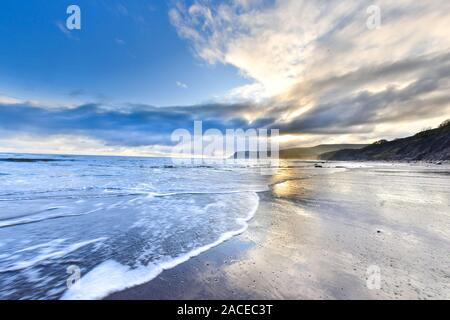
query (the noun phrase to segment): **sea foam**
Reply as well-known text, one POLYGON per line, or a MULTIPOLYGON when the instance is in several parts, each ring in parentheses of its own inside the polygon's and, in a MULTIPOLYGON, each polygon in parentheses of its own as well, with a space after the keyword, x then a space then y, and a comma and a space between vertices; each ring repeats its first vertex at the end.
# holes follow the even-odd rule
POLYGON ((109 260, 102 263, 80 279, 80 282, 66 291, 61 299, 64 300, 91 300, 103 298, 109 294, 135 286, 150 281, 155 278, 165 270, 171 269, 208 250, 228 240, 234 236, 241 234, 248 228, 248 221, 252 219, 258 209, 259 203, 259 197, 256 193, 252 193, 254 205, 246 217, 235 219, 241 228, 221 234, 217 240, 206 245, 197 248, 177 257, 168 259, 165 261, 157 263, 152 263, 146 266, 141 266, 134 268, 121 264, 113 260, 109 260))
POLYGON ((252 168, 190 167, 173 167, 170 159, 145 159, 102 157, 74 157, 74 161, 54 162, 14 162, 0 163, 0 172, 8 172, 9 176, 0 176, 0 200, 2 208, 0 215, 0 299, 98 299, 116 291, 149 281, 165 270, 172 268, 244 231, 257 209, 259 202, 258 192, 268 191, 267 179, 260 175, 258 170, 252 168), (70 275, 67 270, 72 266, 78 267, 82 278, 78 285, 67 288, 67 282, 70 275))

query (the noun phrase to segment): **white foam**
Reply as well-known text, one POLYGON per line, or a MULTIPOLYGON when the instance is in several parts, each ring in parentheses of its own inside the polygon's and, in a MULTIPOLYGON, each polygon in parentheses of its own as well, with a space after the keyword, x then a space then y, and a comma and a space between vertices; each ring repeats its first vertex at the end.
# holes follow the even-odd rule
POLYGON ((27 252, 25 251, 30 251, 42 248, 55 247, 53 246, 58 245, 68 240, 66 239, 55 239, 53 240, 48 242, 35 245, 29 247, 16 251, 16 253, 27 252))
POLYGON ((252 188, 252 190, 232 190, 204 191, 183 191, 173 192, 163 193, 149 192, 148 194, 148 198, 159 197, 164 197, 180 195, 196 195, 196 194, 200 195, 205 194, 205 195, 212 194, 210 195, 219 194, 227 194, 248 193, 252 193, 270 191, 269 187, 266 185, 261 187, 257 190, 254 189, 256 188, 252 188))
POLYGON ((0 221, 0 228, 10 227, 12 226, 39 222, 51 219, 70 217, 79 216, 90 214, 101 210, 102 208, 91 210, 86 212, 74 213, 61 213, 57 212, 53 213, 43 213, 31 215, 30 216, 0 221))
POLYGON ((22 270, 36 265, 42 262, 47 260, 60 258, 85 246, 97 242, 106 240, 107 238, 104 237, 95 239, 76 243, 65 247, 66 248, 58 249, 52 252, 39 255, 33 258, 34 259, 20 261, 9 267, 4 269, 0 269, 0 273, 7 272, 22 270))
POLYGON ((224 233, 214 242, 204 246, 195 249, 178 257, 154 264, 133 268, 124 265, 114 260, 108 260, 102 263, 81 278, 80 282, 66 291, 61 299, 66 300, 89 300, 100 299, 114 292, 120 291, 152 280, 158 276, 162 271, 170 269, 228 240, 234 236, 241 234, 248 228, 248 223, 254 216, 259 206, 259 197, 256 192, 248 192, 253 196, 254 204, 246 217, 236 219, 236 222, 242 227, 237 230, 231 231, 224 233))

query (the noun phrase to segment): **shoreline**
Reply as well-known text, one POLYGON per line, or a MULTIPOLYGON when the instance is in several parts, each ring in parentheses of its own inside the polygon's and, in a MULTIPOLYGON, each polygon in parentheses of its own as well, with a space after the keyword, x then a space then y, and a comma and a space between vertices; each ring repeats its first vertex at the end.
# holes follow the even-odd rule
MULTIPOLYGON (((377 170, 349 170, 328 172, 330 168, 311 169, 320 176, 303 178, 297 169, 286 168, 282 170, 282 179, 274 182, 268 191, 258 193, 260 204, 253 218, 249 221, 247 230, 169 270, 165 270, 151 281, 108 295, 105 300, 135 299, 139 300, 230 299, 262 300, 272 299, 450 299, 450 277, 446 272, 450 266, 450 261, 444 248, 449 244, 449 235, 445 228, 446 216, 434 211, 438 230, 428 230, 426 224, 429 218, 422 214, 426 204, 415 204, 416 198, 408 190, 404 191, 411 199, 413 207, 408 207, 399 213, 398 205, 403 203, 401 197, 392 198, 393 191, 387 189, 384 181, 391 178, 381 176, 380 188, 363 177, 377 170), (382 278, 381 289, 375 290, 368 288, 368 271, 374 265, 380 267, 382 278), (379 199, 368 199, 367 194, 374 193, 366 188, 377 188, 379 199), (349 178, 356 179, 349 184, 349 178)), ((407 175, 400 175, 398 179, 408 179, 407 175)))
MULTIPOLYGON (((248 217, 241 219, 245 229, 241 229, 233 232, 229 232, 232 236, 224 240, 217 240, 218 244, 209 245, 206 250, 173 267, 164 270, 153 279, 142 284, 135 286, 107 295, 103 300, 160 300, 203 299, 250 299, 250 296, 242 296, 237 292, 230 288, 224 292, 223 281, 218 280, 223 277, 220 271, 221 268, 239 259, 244 254, 246 249, 254 245, 246 234, 252 223, 258 213, 260 206, 259 202, 255 209, 250 212, 248 217), (200 294, 196 289, 200 286, 206 293, 200 294)), ((260 194, 269 191, 254 192, 260 200, 260 194)))
POLYGON ((302 260, 301 255, 295 254, 293 249, 304 247, 298 242, 294 246, 288 245, 294 234, 281 235, 278 229, 286 229, 292 218, 297 218, 295 223, 296 227, 309 218, 307 214, 294 217, 297 213, 288 214, 281 219, 270 214, 271 200, 271 191, 260 193, 261 203, 253 219, 249 221, 249 227, 242 233, 170 269, 165 270, 152 280, 142 284, 109 295, 103 300, 247 300, 288 299, 356 299, 361 295, 367 295, 365 299, 373 299, 382 298, 377 294, 372 295, 370 291, 365 288, 365 279, 364 270, 349 269, 345 272, 352 272, 354 278, 360 278, 360 285, 355 285, 355 280, 338 281, 334 284, 326 284, 324 288, 318 283, 319 279, 314 270, 317 266, 301 266, 302 260), (265 231, 271 228, 275 230, 267 236, 265 231), (343 292, 343 286, 347 286, 347 292, 343 292))

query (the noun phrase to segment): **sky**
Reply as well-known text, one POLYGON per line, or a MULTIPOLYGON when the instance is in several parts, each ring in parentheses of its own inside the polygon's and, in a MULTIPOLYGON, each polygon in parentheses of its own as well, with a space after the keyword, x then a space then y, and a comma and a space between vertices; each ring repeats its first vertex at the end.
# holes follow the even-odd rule
POLYGON ((204 128, 231 129, 263 128, 280 130, 281 147, 311 146, 326 143, 365 143, 411 135, 424 128, 437 126, 450 116, 450 2, 445 0, 414 1, 410 0, 386 1, 263 0, 193 1, 121 0, 31 0, 25 1, 3 0, 0 6, 0 152, 142 155, 168 155, 173 145, 169 135, 176 129, 192 129, 195 120, 203 121, 204 128), (66 23, 68 6, 74 4, 81 9, 81 30, 68 30, 66 23))

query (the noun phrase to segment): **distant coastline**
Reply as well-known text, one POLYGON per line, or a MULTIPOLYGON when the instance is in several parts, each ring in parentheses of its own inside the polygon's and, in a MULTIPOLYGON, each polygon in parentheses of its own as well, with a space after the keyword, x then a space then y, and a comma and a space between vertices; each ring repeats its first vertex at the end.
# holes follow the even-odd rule
MULTIPOLYGON (((279 158, 285 160, 309 160, 313 161, 318 160, 343 161, 378 161, 401 162, 445 162, 450 161, 450 119, 441 124, 438 128, 424 130, 410 137, 396 139, 392 141, 382 140, 377 141, 371 144, 324 144, 312 147, 294 148, 279 150, 279 158)), ((234 153, 233 158, 247 159, 258 157, 257 153, 254 154, 247 151, 234 153)))
POLYGON ((361 149, 356 150, 346 149, 325 153, 319 156, 321 160, 344 161, 404 161, 441 162, 450 160, 450 119, 441 124, 438 128, 432 129, 428 129, 418 133, 413 136, 391 141, 381 140, 361 149))

